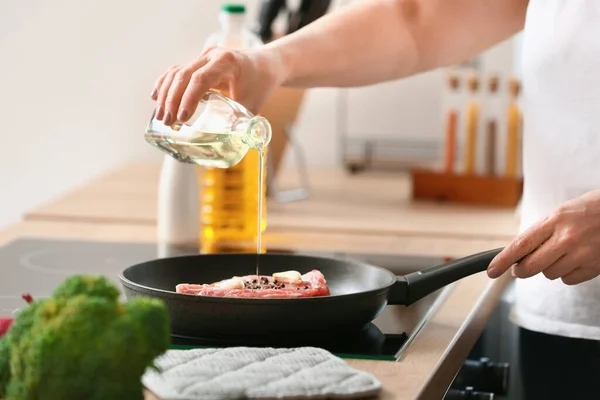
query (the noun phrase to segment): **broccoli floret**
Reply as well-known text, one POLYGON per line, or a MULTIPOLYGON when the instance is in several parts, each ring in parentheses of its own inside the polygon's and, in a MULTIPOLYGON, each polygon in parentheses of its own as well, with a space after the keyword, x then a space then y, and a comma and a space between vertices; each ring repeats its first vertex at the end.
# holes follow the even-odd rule
POLYGON ((109 280, 103 277, 75 276, 68 279, 56 289, 51 298, 35 301, 19 313, 11 329, 3 339, 6 349, 0 348, 8 356, 10 367, 8 373, 2 363, 4 353, 0 353, 0 394, 4 394, 6 400, 36 400, 42 398, 50 400, 91 399, 143 399, 141 377, 147 368, 151 366, 154 359, 169 348, 170 322, 167 309, 162 301, 143 297, 136 297, 123 304, 118 302, 119 292, 109 280))
POLYGON ((78 295, 84 295, 90 297, 99 297, 115 301, 119 298, 120 292, 111 281, 104 277, 91 276, 87 275, 79 275, 79 276, 66 280, 59 285, 54 291, 52 297, 57 299, 60 298, 64 298, 69 299, 78 295))

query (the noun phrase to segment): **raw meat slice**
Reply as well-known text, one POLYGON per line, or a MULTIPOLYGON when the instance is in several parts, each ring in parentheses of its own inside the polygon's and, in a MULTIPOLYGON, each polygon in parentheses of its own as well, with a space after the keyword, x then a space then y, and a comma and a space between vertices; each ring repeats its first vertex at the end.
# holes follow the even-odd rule
MULTIPOLYGON (((0 317, 0 337, 4 336, 7 333, 14 322, 14 317, 0 317)), ((32 304, 33 300, 32 296, 28 294, 23 294, 22 297, 28 304, 32 304)))
POLYGON ((317 270, 313 270, 301 276, 297 271, 288 271, 276 274, 272 276, 263 276, 251 275, 239 277, 235 277, 210 284, 193 284, 183 283, 176 286, 176 293, 221 297, 256 298, 292 298, 326 296, 331 295, 325 278, 321 272, 317 270))
POLYGON ((14 323, 14 318, 4 317, 0 317, 0 337, 4 336, 8 331, 12 325, 13 321, 14 323))

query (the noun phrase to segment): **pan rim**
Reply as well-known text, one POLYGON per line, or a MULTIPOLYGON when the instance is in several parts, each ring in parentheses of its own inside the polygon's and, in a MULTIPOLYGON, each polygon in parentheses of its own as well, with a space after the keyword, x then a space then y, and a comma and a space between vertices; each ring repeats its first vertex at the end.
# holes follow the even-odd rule
POLYGON ((167 260, 188 259, 206 256, 215 257, 226 257, 241 256, 246 257, 258 255, 251 253, 217 253, 215 254, 193 254, 160 258, 155 259, 142 262, 131 265, 118 273, 120 281, 131 289, 158 293, 162 296, 177 299, 198 299, 193 301, 204 302, 249 304, 249 302, 275 304, 284 302, 288 303, 293 302, 313 302, 334 301, 348 297, 368 297, 385 293, 395 284, 399 277, 389 270, 379 266, 354 260, 343 260, 338 258, 322 256, 315 256, 303 253, 268 253, 260 254, 260 257, 283 256, 314 259, 325 261, 343 262, 379 270, 389 275, 390 281, 381 287, 365 291, 324 296, 304 297, 274 298, 251 298, 229 297, 186 294, 168 290, 155 288, 140 284, 132 281, 124 276, 127 271, 135 267, 160 260, 167 260))

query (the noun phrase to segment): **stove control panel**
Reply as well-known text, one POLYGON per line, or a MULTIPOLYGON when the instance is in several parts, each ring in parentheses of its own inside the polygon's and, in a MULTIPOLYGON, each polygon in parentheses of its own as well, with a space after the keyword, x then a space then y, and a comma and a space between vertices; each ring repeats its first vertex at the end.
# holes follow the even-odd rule
POLYGON ((484 357, 477 360, 466 360, 454 380, 449 391, 444 399, 448 400, 459 399, 493 399, 493 395, 504 396, 508 393, 509 387, 509 382, 510 368, 509 363, 493 362, 488 358, 484 357))
POLYGON ((494 394, 490 393, 474 391, 472 387, 468 387, 462 390, 456 389, 450 389, 445 396, 443 400, 494 400, 494 394))

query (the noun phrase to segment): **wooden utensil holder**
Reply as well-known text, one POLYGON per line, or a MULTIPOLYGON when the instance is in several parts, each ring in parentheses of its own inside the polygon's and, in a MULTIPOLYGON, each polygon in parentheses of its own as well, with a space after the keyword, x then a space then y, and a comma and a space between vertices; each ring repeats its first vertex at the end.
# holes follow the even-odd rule
POLYGON ((515 178, 499 176, 473 175, 458 174, 424 169, 414 169, 412 173, 412 195, 413 199, 472 204, 511 207, 516 207, 521 197, 523 188, 523 179, 519 177, 515 178))

